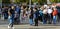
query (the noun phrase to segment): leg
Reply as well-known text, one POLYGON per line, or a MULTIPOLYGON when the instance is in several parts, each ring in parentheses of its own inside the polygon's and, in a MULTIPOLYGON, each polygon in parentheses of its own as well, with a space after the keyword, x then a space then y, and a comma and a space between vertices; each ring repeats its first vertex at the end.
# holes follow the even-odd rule
POLYGON ((38 26, 38 18, 36 18, 35 21, 35 26, 38 26))
POLYGON ((46 15, 44 13, 42 20, 43 18, 43 24, 46 24, 47 20, 46 22, 46 15))
POLYGON ((30 19, 29 21, 31 26, 33 23, 33 19, 30 19))
POLYGON ((53 16, 53 24, 56 24, 56 16, 53 16))

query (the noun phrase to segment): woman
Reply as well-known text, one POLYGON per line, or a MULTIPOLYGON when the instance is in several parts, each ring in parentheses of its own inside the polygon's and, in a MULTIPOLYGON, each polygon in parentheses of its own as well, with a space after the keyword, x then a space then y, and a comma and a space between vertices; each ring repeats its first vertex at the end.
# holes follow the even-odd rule
POLYGON ((29 21, 30 25, 33 25, 33 9, 31 7, 29 17, 29 21))
POLYGON ((53 10, 53 14, 52 12, 53 18, 53 24, 56 24, 57 17, 56 19, 58 12, 57 10, 54 6, 53 10))

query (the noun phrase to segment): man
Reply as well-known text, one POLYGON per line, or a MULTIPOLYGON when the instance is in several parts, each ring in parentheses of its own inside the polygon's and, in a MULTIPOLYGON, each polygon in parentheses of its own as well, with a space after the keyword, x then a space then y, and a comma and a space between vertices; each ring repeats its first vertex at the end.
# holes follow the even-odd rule
MULTIPOLYGON (((20 18, 20 12, 21 12, 21 10, 19 6, 16 6, 15 11, 17 12, 18 15, 16 21, 15 21, 18 24, 20 23, 20 19, 19 18, 20 18), (16 21, 17 21, 17 22, 16 21)), ((15 20, 15 19, 14 19, 15 20)))
POLYGON ((13 25, 14 21, 14 12, 15 14, 14 6, 11 6, 11 8, 8 12, 9 16, 8 20, 9 18, 9 24, 8 28, 10 28, 10 27, 14 29, 13 25))
POLYGON ((51 15, 53 10, 50 8, 46 8, 48 9, 47 14, 48 12, 48 24, 51 24, 52 22, 52 20, 51 15))
POLYGON ((8 8, 9 7, 5 6, 3 11, 4 13, 4 19, 8 19, 8 8))
POLYGON ((35 21, 34 19, 35 23, 35 26, 38 26, 38 20, 39 12, 37 8, 35 8, 35 13, 34 11, 35 17, 35 21))

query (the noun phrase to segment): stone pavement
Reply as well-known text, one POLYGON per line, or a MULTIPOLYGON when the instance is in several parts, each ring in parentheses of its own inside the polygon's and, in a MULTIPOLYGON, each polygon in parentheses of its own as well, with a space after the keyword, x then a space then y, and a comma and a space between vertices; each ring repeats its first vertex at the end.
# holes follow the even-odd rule
MULTIPOLYGON (((51 25, 44 26, 44 25, 35 26, 31 26, 28 24, 24 25, 14 25, 15 29, 60 29, 60 26, 56 26, 55 24, 55 26, 53 25, 49 26, 51 25)), ((0 29, 8 29, 8 26, 7 28, 8 25, 0 25, 0 29)))

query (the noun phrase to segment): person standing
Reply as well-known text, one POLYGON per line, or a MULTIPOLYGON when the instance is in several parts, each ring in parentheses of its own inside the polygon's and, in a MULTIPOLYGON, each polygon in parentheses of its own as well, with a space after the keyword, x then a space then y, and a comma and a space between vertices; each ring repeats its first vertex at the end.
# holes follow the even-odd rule
POLYGON ((4 20, 8 19, 8 7, 6 6, 4 6, 4 11, 3 9, 4 15, 4 20))
POLYGON ((53 10, 50 8, 49 7, 47 12, 48 14, 48 24, 51 24, 52 22, 52 20, 51 15, 53 10))
POLYGON ((33 10, 34 9, 30 8, 29 20, 30 25, 33 25, 33 10))
POLYGON ((20 16, 21 8, 18 6, 16 6, 15 10, 17 13, 17 19, 14 19, 17 24, 21 23, 20 22, 20 18, 19 20, 20 16))
POLYGON ((47 10, 46 6, 43 10, 43 24, 46 24, 47 22, 47 10))
POLYGON ((57 17, 56 19, 58 12, 57 10, 54 6, 53 10, 53 14, 52 12, 53 18, 53 24, 56 24, 57 17))
POLYGON ((37 8, 35 8, 35 13, 34 11, 35 20, 34 18, 35 24, 35 26, 38 26, 38 20, 39 12, 37 8))

